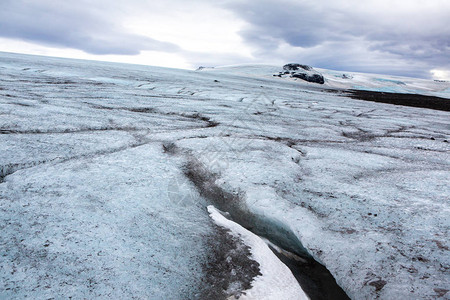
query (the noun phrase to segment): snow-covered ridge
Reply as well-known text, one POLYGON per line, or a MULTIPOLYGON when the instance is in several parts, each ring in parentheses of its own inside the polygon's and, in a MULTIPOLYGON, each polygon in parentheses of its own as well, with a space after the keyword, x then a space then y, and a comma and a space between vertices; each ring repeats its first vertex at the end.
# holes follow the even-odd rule
MULTIPOLYGON (((322 75, 325 79, 325 87, 341 89, 350 89, 397 93, 414 93, 450 98, 450 82, 399 76, 353 72, 348 72, 332 70, 320 68, 314 68, 316 74, 322 75)), ((248 65, 239 65, 209 68, 202 68, 201 71, 208 72, 213 72, 225 74, 233 74, 268 79, 275 76, 274 80, 281 80, 294 81, 300 84, 305 84, 312 85, 303 80, 283 74, 287 71, 282 66, 264 65, 248 65)))

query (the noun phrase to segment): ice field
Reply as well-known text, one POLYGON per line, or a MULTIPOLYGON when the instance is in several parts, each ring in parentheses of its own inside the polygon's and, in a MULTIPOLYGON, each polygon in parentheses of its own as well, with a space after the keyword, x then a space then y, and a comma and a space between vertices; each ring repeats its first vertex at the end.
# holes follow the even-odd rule
POLYGON ((346 97, 345 89, 362 89, 426 94, 449 98, 450 82, 353 73, 319 70, 327 78, 324 85, 273 77, 282 68, 267 66, 235 66, 195 71, 0 53, 0 299, 98 298, 109 299, 260 299, 264 294, 269 299, 304 299, 304 293, 291 272, 264 245, 265 239, 290 252, 311 257, 325 266, 351 299, 449 299, 450 281, 449 231, 450 227, 450 112, 357 100, 346 97))

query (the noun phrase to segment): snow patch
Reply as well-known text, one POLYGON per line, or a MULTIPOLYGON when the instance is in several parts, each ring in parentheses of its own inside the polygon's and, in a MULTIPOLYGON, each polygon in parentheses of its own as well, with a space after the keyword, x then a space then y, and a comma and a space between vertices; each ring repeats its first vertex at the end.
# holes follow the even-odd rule
POLYGON ((224 217, 213 205, 207 206, 210 215, 217 225, 229 229, 233 235, 242 239, 244 243, 250 247, 253 259, 257 261, 260 265, 260 271, 262 275, 255 277, 252 288, 246 291, 239 299, 287 299, 309 299, 301 288, 288 267, 281 262, 265 243, 263 239, 247 230, 240 225, 224 217))

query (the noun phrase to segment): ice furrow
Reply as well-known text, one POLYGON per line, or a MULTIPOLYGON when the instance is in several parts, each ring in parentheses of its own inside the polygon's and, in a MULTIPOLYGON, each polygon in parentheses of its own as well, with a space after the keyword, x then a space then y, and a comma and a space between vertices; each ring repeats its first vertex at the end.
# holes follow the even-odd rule
POLYGON ((180 149, 174 144, 170 144, 170 153, 175 154, 181 154, 187 157, 187 162, 184 166, 184 173, 189 180, 195 185, 201 196, 205 197, 211 204, 217 207, 221 210, 229 213, 230 219, 255 234, 266 238, 275 244, 301 257, 307 261, 307 268, 291 262, 291 267, 294 268, 298 279, 301 279, 303 283, 311 294, 311 299, 321 299, 326 298, 330 295, 334 295, 335 299, 348 299, 346 295, 338 285, 333 277, 328 270, 318 263, 314 259, 304 247, 299 239, 290 229, 287 225, 275 220, 271 220, 261 215, 253 215, 245 205, 242 197, 246 196, 242 193, 232 193, 227 191, 216 184, 217 176, 209 171, 202 163, 189 154, 180 149))

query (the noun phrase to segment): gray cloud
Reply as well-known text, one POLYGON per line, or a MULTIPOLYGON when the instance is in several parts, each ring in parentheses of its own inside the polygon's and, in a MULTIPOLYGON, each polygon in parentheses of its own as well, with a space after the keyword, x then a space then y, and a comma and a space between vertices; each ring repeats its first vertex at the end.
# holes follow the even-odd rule
POLYGON ((272 38, 273 42, 283 40, 293 46, 306 48, 313 47, 330 38, 333 34, 328 30, 331 24, 333 23, 331 19, 318 17, 321 15, 321 10, 310 2, 302 3, 291 3, 284 1, 270 1, 264 0, 256 2, 246 2, 228 3, 227 7, 247 21, 251 25, 246 30, 242 31, 242 36, 252 42, 258 44, 258 40, 265 40, 272 38))
POLYGON ((269 60, 275 56, 286 60, 303 62, 326 68, 338 68, 351 71, 364 71, 428 77, 430 68, 450 68, 450 2, 438 0, 422 1, 416 0, 404 1, 400 0, 396 1, 373 0, 361 1, 345 0, 341 1, 325 0, 319 2, 302 0, 292 1, 285 0, 237 1, 229 0, 224 5, 248 23, 247 27, 239 33, 243 39, 255 48, 255 56, 262 60, 269 60))
MULTIPOLYGON (((319 1, 301 0, 263 0, 253 1, 231 0, 219 0, 212 3, 206 0, 163 0, 148 2, 137 0, 118 1, 98 0, 59 1, 55 0, 0 0, 0 36, 24 40, 51 46, 79 49, 88 53, 101 55, 106 54, 137 55, 144 50, 173 52, 187 60, 192 66, 231 64, 249 62, 263 62, 280 64, 286 62, 298 62, 324 68, 414 76, 429 77, 429 70, 436 68, 450 70, 450 1, 446 0, 339 0, 323 0, 319 1), (212 6, 230 11, 239 19, 245 21, 246 25, 239 33, 246 45, 251 47, 253 56, 252 61, 243 53, 202 53, 183 50, 175 44, 161 41, 128 32, 121 24, 124 19, 137 13, 142 17, 162 15, 175 11, 180 14, 193 7, 201 12, 203 8, 212 6)), ((183 30, 183 28, 172 28, 172 30, 183 30)))
POLYGON ((0 36, 11 38, 18 38, 51 46, 74 48, 93 54, 113 54, 132 55, 139 54, 141 50, 150 50, 172 52, 180 49, 175 45, 170 43, 158 41, 147 37, 128 33, 114 22, 115 17, 114 10, 110 9, 111 4, 98 2, 96 6, 88 1, 73 2, 69 1, 47 1, 3 0, 0 11, 0 36))

